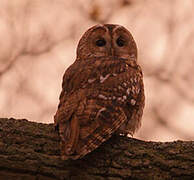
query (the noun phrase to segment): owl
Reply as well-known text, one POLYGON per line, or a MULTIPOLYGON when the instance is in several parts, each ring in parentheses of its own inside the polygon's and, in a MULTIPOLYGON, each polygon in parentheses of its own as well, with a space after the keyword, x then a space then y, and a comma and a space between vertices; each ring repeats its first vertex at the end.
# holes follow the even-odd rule
POLYGON ((109 139, 113 134, 132 135, 141 126, 141 118, 143 113, 144 103, 144 95, 143 76, 142 71, 137 62, 137 49, 136 44, 130 32, 125 28, 123 26, 111 24, 105 24, 103 25, 96 25, 87 30, 81 38, 78 44, 77 51, 77 57, 75 61, 66 71, 63 77, 62 90, 60 96, 60 100, 57 111, 54 117, 55 126, 59 133, 60 137, 61 158, 65 160, 70 159, 77 159, 81 158, 97 148, 105 141, 109 139))

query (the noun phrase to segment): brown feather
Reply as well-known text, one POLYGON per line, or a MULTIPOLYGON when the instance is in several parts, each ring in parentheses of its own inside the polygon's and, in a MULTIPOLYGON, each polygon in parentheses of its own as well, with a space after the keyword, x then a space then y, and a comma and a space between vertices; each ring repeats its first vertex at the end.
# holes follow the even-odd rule
POLYGON ((84 156, 98 147, 114 133, 129 134, 127 133, 133 134, 140 127, 144 104, 144 98, 143 75, 140 67, 137 63, 137 50, 136 45, 130 33, 123 27, 116 25, 98 25, 88 30, 81 39, 78 45, 76 61, 68 68, 63 77, 62 89, 59 106, 54 118, 55 125, 59 127, 59 132, 61 140, 61 154, 63 159, 77 159, 84 156), (102 39, 106 39, 106 43, 102 46, 96 48, 96 40, 100 39, 100 43, 103 43, 102 39), (117 45, 118 37, 125 39, 117 45), (126 41, 124 47, 120 46, 124 40, 126 41))

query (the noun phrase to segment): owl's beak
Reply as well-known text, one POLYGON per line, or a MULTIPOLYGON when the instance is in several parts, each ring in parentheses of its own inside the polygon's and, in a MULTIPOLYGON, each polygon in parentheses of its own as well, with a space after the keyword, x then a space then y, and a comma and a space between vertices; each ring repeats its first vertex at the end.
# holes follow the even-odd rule
POLYGON ((114 56, 114 50, 111 46, 110 49, 110 56, 114 56))

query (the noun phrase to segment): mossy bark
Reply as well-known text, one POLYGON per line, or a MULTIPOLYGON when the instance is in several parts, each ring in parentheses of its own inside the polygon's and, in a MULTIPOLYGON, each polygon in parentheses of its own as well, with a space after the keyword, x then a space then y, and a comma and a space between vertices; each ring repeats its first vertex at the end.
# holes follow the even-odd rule
POLYGON ((103 180, 107 179, 112 180, 130 179, 157 180, 163 180, 167 179, 172 180, 182 180, 186 179, 190 180, 194 179, 194 141, 183 141, 167 142, 163 143, 159 142, 147 142, 131 138, 119 136, 114 136, 95 150, 80 160, 72 161, 63 161, 60 159, 59 144, 59 139, 58 135, 54 130, 53 124, 45 124, 13 119, 0 118, 0 179, 11 179, 17 180, 22 179, 33 180, 37 179, 44 180, 60 179, 71 180, 103 180))

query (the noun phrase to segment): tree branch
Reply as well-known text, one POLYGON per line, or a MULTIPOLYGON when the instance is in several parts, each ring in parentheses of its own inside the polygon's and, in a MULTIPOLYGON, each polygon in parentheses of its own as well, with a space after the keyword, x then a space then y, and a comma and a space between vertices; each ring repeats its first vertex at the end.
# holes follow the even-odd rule
POLYGON ((59 139, 57 134, 54 130, 53 124, 44 124, 32 122, 25 120, 20 120, 0 118, 0 179, 45 179, 50 180, 54 179, 93 180, 93 179, 100 180, 110 179, 110 180, 133 179, 150 179, 163 180, 167 179, 172 180, 182 180, 187 179, 189 180, 194 178, 194 141, 159 142, 147 142, 131 138, 119 136, 114 136, 109 140, 103 144, 97 149, 80 160, 72 161, 64 161, 60 160, 59 143, 59 139))

